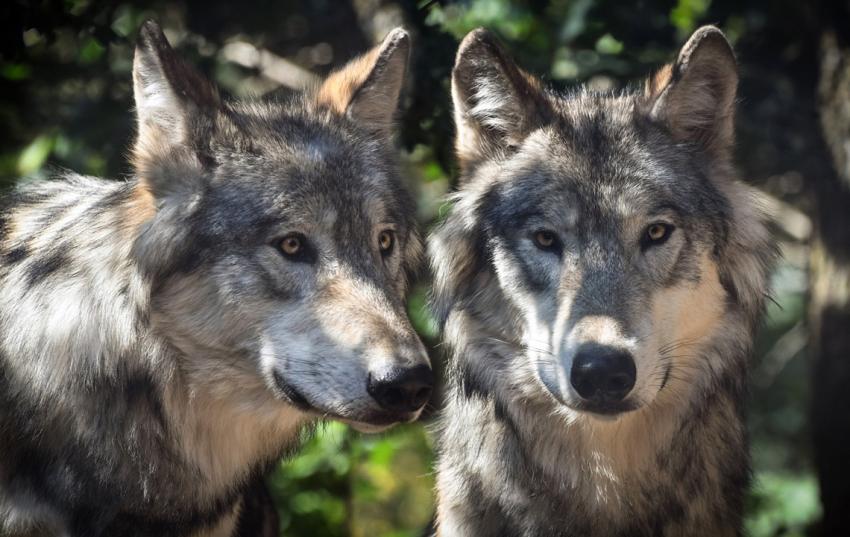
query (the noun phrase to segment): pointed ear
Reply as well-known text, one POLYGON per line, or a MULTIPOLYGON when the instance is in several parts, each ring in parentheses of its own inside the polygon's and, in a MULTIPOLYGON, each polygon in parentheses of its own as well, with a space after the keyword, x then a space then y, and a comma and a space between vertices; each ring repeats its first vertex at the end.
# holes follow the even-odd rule
POLYGON ((362 56, 351 61, 341 69, 331 74, 320 87, 316 95, 317 102, 364 125, 367 129, 384 133, 391 132, 400 94, 404 83, 410 51, 410 37, 404 29, 396 28, 389 33, 381 44, 362 56))
POLYGON ((663 68, 647 81, 645 94, 651 117, 666 123, 676 140, 691 143, 716 156, 728 154, 734 141, 734 112, 738 78, 736 61, 731 47, 724 35, 717 27, 705 26, 695 32, 681 50, 676 62, 663 68))
POLYGON ((550 115, 551 109, 539 81, 518 67, 504 51, 492 34, 483 29, 477 29, 468 34, 460 45, 452 75, 452 93, 457 134, 456 147, 460 162, 463 167, 484 159, 503 154, 521 142, 531 131, 545 123, 550 115))
POLYGON ((134 96, 137 115, 138 131, 133 153, 133 159, 137 173, 156 196, 161 187, 172 189, 180 186, 176 184, 156 184, 173 182, 183 172, 175 168, 181 166, 201 166, 199 150, 205 137, 199 131, 210 124, 209 118, 220 108, 220 99, 214 86, 195 70, 182 61, 171 47, 160 27, 154 21, 147 21, 141 28, 135 53, 133 67, 134 96))

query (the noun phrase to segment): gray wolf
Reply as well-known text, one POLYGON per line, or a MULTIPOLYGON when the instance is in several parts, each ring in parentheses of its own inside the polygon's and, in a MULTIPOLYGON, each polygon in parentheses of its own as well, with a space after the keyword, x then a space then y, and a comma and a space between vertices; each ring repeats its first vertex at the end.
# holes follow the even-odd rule
POLYGON ((317 419, 339 419, 365 431, 416 419, 432 390, 429 360, 404 311, 405 291, 423 250, 392 144, 393 115, 405 75, 410 45, 406 32, 397 28, 377 48, 330 76, 318 89, 283 102, 227 102, 200 74, 179 59, 155 22, 142 27, 132 70, 139 133, 131 154, 136 177, 121 183, 72 174, 20 188, 6 198, 0 238, 0 530, 3 535, 277 535, 277 527, 260 479, 279 456, 292 451, 317 419))
POLYGON ((744 491, 750 478, 744 411, 748 359, 762 309, 775 249, 756 195, 736 177, 732 159, 737 71, 733 51, 720 30, 706 26, 695 32, 674 61, 648 80, 644 89, 606 95, 583 89, 564 95, 545 88, 536 78, 520 69, 485 30, 474 31, 462 41, 453 71, 452 88, 461 176, 450 214, 428 240, 434 275, 433 304, 441 322, 449 355, 446 409, 438 434, 438 535, 575 536, 740 535, 744 491))

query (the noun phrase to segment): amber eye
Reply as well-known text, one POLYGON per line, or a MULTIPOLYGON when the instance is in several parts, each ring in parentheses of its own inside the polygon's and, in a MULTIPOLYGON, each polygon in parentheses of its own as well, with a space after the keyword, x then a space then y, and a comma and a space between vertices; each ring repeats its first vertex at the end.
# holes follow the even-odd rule
POLYGON ((550 231, 546 230, 540 230, 534 233, 534 241, 537 247, 544 250, 551 250, 555 247, 557 243, 557 239, 554 233, 550 231))
POLYGON ((646 228, 644 241, 647 246, 661 244, 667 240, 674 228, 672 225, 664 223, 653 223, 646 228))
POLYGON ((395 240, 393 231, 389 230, 385 230, 380 233, 378 238, 379 248, 383 255, 388 255, 392 251, 394 244, 395 240))
POLYGON ((303 242, 300 236, 292 234, 294 235, 289 235, 283 238, 280 243, 280 248, 283 253, 288 256, 297 256, 303 247, 303 242))

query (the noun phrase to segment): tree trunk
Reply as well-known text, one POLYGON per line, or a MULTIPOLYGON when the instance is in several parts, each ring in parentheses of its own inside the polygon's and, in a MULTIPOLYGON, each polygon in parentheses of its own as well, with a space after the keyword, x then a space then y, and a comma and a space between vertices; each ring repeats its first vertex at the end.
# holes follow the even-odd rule
MULTIPOLYGON (((815 461, 819 478, 824 512, 821 535, 850 535, 850 399, 850 267, 850 42, 847 28, 844 35, 834 31, 824 32, 821 44, 821 73, 819 87, 819 107, 823 136, 831 154, 835 172, 832 176, 819 178, 812 184, 816 202, 816 234, 812 249, 810 301, 809 308, 813 357, 813 384, 812 421, 815 461)), ((846 14, 835 13, 831 22, 847 21, 846 14)))

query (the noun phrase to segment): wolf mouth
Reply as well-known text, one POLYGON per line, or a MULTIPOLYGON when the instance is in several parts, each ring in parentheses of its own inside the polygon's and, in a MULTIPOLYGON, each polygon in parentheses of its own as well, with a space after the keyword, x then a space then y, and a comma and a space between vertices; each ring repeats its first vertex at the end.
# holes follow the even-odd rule
POLYGON ((602 419, 614 419, 621 415, 638 409, 640 406, 636 401, 627 400, 616 403, 604 403, 588 400, 570 401, 561 396, 557 386, 552 385, 551 381, 545 378, 541 378, 541 382, 556 403, 574 411, 593 415, 602 419))
POLYGON ((619 416, 638 409, 640 405, 630 401, 614 404, 599 404, 583 401, 576 404, 567 405, 574 410, 585 413, 590 414, 606 419, 615 418, 619 416))
POLYGON ((302 394, 283 379, 279 372, 274 371, 273 374, 276 385, 291 403, 298 408, 305 411, 316 410, 302 394))
POLYGON ((318 414, 323 419, 337 419, 349 424, 364 432, 376 432, 390 427, 396 424, 410 421, 417 414, 407 415, 385 412, 371 413, 367 416, 346 416, 320 408, 310 403, 308 399, 290 384, 286 382, 279 372, 274 371, 273 376, 277 387, 290 403, 297 408, 305 412, 312 412, 318 414))

